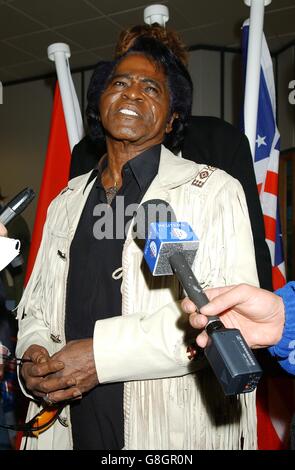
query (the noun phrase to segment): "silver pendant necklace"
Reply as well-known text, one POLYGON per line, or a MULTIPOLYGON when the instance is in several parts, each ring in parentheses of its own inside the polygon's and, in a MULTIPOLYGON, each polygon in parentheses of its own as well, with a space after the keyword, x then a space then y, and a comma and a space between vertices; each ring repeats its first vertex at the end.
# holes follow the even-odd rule
POLYGON ((118 191, 118 186, 117 181, 115 181, 114 186, 110 187, 106 189, 105 190, 107 202, 110 206, 112 202, 112 201, 116 195, 118 191))

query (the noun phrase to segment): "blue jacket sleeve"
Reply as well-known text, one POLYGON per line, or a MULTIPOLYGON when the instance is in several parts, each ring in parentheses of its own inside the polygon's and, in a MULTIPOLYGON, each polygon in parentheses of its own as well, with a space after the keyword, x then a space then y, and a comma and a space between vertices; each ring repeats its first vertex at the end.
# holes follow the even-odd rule
POLYGON ((284 370, 291 374, 295 375, 295 282, 293 281, 287 284, 282 288, 276 291, 275 294, 279 295, 283 300, 285 308, 285 315, 286 315, 284 328, 282 338, 276 345, 269 348, 271 355, 277 357, 279 363, 284 370))

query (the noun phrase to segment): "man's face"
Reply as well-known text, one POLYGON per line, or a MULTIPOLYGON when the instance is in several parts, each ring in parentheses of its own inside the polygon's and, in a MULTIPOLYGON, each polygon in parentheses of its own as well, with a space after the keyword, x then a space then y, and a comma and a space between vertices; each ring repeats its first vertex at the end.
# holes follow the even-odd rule
POLYGON ((143 55, 139 54, 133 54, 123 59, 117 66, 112 79, 106 89, 102 94, 99 105, 100 119, 108 137, 113 139, 131 143, 139 147, 148 148, 162 142, 165 134, 171 132, 174 115, 169 119, 169 93, 166 75, 161 68, 157 68, 155 64, 143 55))

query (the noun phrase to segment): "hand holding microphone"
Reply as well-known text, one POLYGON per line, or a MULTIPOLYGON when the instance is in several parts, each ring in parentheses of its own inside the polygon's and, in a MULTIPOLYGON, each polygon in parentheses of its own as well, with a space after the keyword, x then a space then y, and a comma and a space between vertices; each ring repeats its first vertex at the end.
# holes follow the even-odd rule
MULTIPOLYGON (((168 203, 160 200, 145 202, 140 209, 145 211, 146 219, 150 222, 150 230, 145 244, 144 255, 147 263, 153 275, 170 275, 174 273, 184 288, 188 296, 199 309, 210 302, 198 282, 191 268, 198 246, 199 241, 187 222, 175 222, 176 217, 168 203), (163 207, 169 208, 170 222, 153 221, 149 213, 149 203, 163 207)), ((204 352, 222 388, 225 395, 232 395, 249 392, 255 389, 262 374, 262 371, 255 357, 237 328, 225 328, 219 317, 211 316, 208 320, 205 329, 209 337, 207 345, 204 352)))
MULTIPOLYGON (((196 306, 187 297, 183 300, 181 305, 184 312, 189 314, 189 320, 193 328, 202 329, 206 326, 208 319, 211 315, 219 315, 224 325, 230 327, 234 325, 239 328, 248 344, 251 348, 265 348, 279 343, 283 334, 286 319, 284 303, 280 296, 266 290, 246 284, 241 284, 237 285, 227 286, 206 289, 206 294, 210 300, 210 303, 200 310, 200 313, 196 313, 196 306)), ((201 348, 205 347, 208 341, 208 336, 205 330, 197 337, 197 343, 201 348)))

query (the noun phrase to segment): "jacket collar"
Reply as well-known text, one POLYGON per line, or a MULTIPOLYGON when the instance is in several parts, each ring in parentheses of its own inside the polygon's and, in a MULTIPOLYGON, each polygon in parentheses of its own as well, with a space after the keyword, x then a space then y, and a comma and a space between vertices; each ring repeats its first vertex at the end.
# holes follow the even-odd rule
MULTIPOLYGON (((158 184, 167 189, 171 189, 187 182, 195 175, 198 168, 198 165, 194 162, 186 160, 179 156, 176 156, 165 147, 162 144, 158 174, 156 178, 158 184)), ((84 175, 75 178, 69 181, 68 186, 69 190, 76 190, 81 188, 82 185, 84 190, 86 185, 93 171, 92 169, 91 171, 84 175)))
POLYGON ((196 163, 185 159, 180 156, 176 156, 170 151, 162 145, 161 152, 160 163, 158 172, 159 182, 164 188, 171 189, 181 185, 187 182, 193 178, 196 174, 198 167, 196 163))
MULTIPOLYGON (((161 199, 170 203, 170 197, 169 190, 177 187, 193 179, 197 173, 198 165, 194 162, 189 161, 175 155, 162 145, 161 150, 160 160, 158 173, 145 194, 141 202, 142 203, 150 199, 161 199)), ((67 199, 67 211, 70 230, 70 239, 74 234, 83 209, 89 194, 94 183, 95 179, 85 187, 93 170, 86 174, 75 178, 69 181, 67 189, 73 192, 67 199)))
POLYGON ((194 162, 186 160, 179 156, 176 156, 162 145, 161 152, 158 174, 157 174, 144 196, 141 202, 142 203, 150 199, 162 199, 169 203, 170 203, 170 196, 169 191, 193 179, 197 173, 198 165, 194 162))

